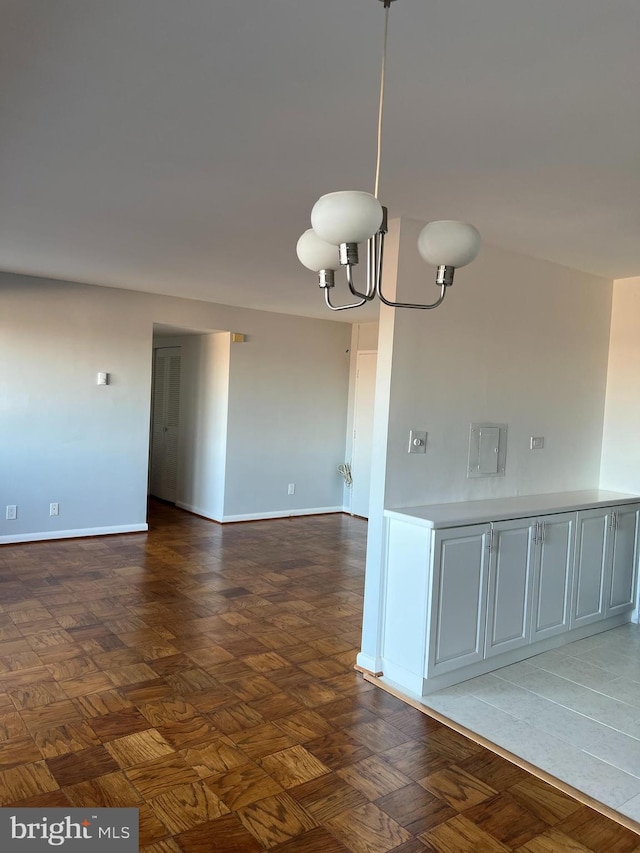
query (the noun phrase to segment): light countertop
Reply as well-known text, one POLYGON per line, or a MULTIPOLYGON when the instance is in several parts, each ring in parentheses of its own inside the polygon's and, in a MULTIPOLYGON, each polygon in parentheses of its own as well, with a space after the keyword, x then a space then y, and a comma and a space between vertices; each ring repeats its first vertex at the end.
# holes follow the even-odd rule
POLYGON ((384 513, 385 517, 435 529, 468 525, 472 524, 563 512, 570 512, 604 506, 620 506, 633 503, 640 503, 640 496, 596 489, 580 491, 520 496, 495 499, 427 505, 387 509, 384 513))

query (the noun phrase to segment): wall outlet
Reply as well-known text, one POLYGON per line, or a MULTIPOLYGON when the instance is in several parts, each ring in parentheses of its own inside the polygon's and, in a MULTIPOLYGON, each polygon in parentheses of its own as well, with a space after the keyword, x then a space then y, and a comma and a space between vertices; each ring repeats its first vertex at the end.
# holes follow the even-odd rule
POLYGON ((13 520, 17 519, 17 505, 6 505, 6 520, 13 520))
POLYGON ((50 503, 50 512, 49 510, 50 517, 59 516, 59 503, 57 502, 54 502, 50 503))
POLYGON ((288 495, 294 495, 295 493, 295 485, 294 483, 290 483, 289 485, 288 483, 288 495))

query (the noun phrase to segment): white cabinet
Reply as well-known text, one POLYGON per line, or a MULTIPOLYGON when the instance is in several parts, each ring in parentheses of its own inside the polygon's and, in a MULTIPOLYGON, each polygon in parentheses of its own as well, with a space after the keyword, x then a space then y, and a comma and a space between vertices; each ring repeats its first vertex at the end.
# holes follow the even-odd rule
POLYGON ((616 508, 611 514, 613 518, 612 528, 613 532, 611 565, 611 576, 605 587, 607 593, 604 613, 608 616, 632 610, 635 604, 636 596, 637 573, 635 569, 637 561, 638 517, 640 510, 640 505, 631 505, 616 508))
POLYGON ((576 557, 575 562, 571 620, 571 628, 599 621, 604 618, 605 604, 604 586, 607 562, 611 548, 611 523, 610 509, 605 507, 580 511, 577 516, 576 557))
POLYGON ((566 642, 627 622, 636 600, 640 502, 631 496, 600 493, 603 497, 572 493, 563 505, 562 495, 512 499, 516 517, 506 516, 512 506, 507 500, 465 503, 456 514, 450 505, 416 508, 422 515, 392 511, 387 512, 383 608, 381 626, 381 660, 385 677, 415 694, 429 692, 556 647, 566 642), (491 509, 501 513, 492 520, 491 509))
POLYGON ((530 605, 532 564, 534 556, 534 529, 529 520, 519 520, 494 522, 490 536, 490 558, 485 656, 489 657, 528 644, 530 640, 530 605))
POLYGON ((576 513, 562 513, 540 517, 535 521, 533 536, 535 555, 533 564, 531 638, 533 642, 565 632, 569 629, 571 594, 571 584, 574 549, 576 518, 576 513))
POLYGON ((635 504, 613 508, 601 508, 578 512, 575 571, 571 627, 598 621, 633 609, 636 590, 636 565, 638 518, 639 505, 635 504))
POLYGON ((428 676, 444 673, 483 659, 484 649, 487 567, 490 526, 486 524, 434 531, 432 543, 432 576, 429 636, 426 671, 428 676))
POLYGON ((431 595, 426 670, 427 677, 438 675, 505 653, 632 609, 636 592, 636 546, 639 505, 617 508, 604 508, 495 522, 490 524, 437 530, 432 533, 431 595))
POLYGON ((496 655, 569 630, 571 576, 575 523, 575 513, 562 513, 535 518, 496 522, 492 526, 487 612, 486 657, 496 655))

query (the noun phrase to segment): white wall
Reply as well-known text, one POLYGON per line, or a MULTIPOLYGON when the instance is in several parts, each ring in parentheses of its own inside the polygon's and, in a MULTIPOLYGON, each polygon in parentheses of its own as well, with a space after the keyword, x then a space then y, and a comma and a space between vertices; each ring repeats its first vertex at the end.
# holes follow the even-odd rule
MULTIPOLYGON (((153 322, 186 328, 245 332, 246 342, 229 349, 229 430, 225 468, 224 516, 282 514, 342 507, 342 483, 334 468, 344 455, 350 327, 344 323, 307 319, 161 296, 0 273, 0 359, 5 366, 0 376, 0 542, 145 527, 153 322), (104 388, 96 385, 96 372, 109 371, 112 383, 104 388), (4 506, 18 504, 18 519, 6 522, 4 506), (60 502, 60 517, 49 519, 48 510, 50 501, 60 502), (288 482, 296 482, 296 496, 286 496, 288 482)), ((197 495, 199 486, 192 482, 189 486, 197 495)), ((210 499, 219 508, 219 495, 210 499)))
MULTIPOLYGON (((598 486, 606 385, 612 282, 540 260, 485 245, 474 264, 459 271, 443 305, 432 311, 381 308, 380 320, 376 421, 363 637, 361 665, 374 670, 379 664, 377 653, 383 539, 382 508, 592 488, 598 486), (505 477, 467 479, 469 423, 483 421, 509 424, 505 477), (428 431, 427 452, 423 455, 407 453, 408 435, 411 428, 428 431), (544 451, 529 450, 530 436, 545 436, 544 451)), ((433 283, 433 270, 425 268, 416 251, 416 240, 423 223, 404 219, 388 236, 397 241, 397 277, 390 271, 387 279, 388 293, 403 301, 433 301, 438 292, 433 283)))
POLYGON ((379 324, 376 320, 375 322, 359 323, 355 323, 352 328, 351 350, 353 355, 359 351, 376 351, 378 347, 379 324))
POLYGON ((263 313, 268 320, 268 335, 256 328, 242 344, 231 344, 225 518, 229 520, 304 512, 342 511, 342 482, 336 467, 343 459, 347 405, 350 327, 342 322, 313 320, 263 313), (287 495, 288 483, 295 484, 295 495, 287 495))
MULTIPOLYGON (((380 340, 380 357, 392 359, 392 370, 385 506, 400 506, 591 488, 598 485, 606 383, 612 282, 564 267, 486 245, 473 265, 459 270, 443 305, 432 311, 397 309, 392 339, 380 340), (509 425, 505 477, 467 479, 469 424, 483 421, 509 425), (429 431, 426 455, 408 455, 408 433, 411 428, 429 431), (530 436, 545 436, 543 451, 530 450, 530 436)), ((414 246, 422 223, 402 219, 398 288, 400 300, 430 298, 438 293, 414 246)))
POLYGON ((123 310, 121 300, 114 300, 108 290, 3 274, 0 280, 0 360, 3 365, 0 378, 0 542, 5 536, 26 538, 56 531, 141 528, 146 520, 146 478, 148 443, 152 329, 137 313, 123 310), (5 505, 18 504, 18 519, 5 521, 5 505), (96 385, 97 371, 110 373, 109 386, 96 385), (49 502, 60 502, 60 517, 49 518, 49 502))
POLYGON ((601 473, 602 488, 623 492, 640 493, 640 444, 638 440, 640 420, 640 336, 638 328, 640 317, 640 277, 614 281, 610 344, 601 473))

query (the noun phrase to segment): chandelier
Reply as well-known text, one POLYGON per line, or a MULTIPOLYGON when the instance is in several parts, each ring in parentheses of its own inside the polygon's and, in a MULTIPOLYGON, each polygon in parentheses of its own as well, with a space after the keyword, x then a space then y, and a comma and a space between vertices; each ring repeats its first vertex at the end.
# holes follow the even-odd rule
POLYGON ((361 191, 340 191, 323 195, 315 204, 311 213, 312 228, 304 232, 297 242, 297 257, 305 267, 319 274, 319 285, 323 290, 327 307, 334 311, 357 308, 377 297, 387 306, 399 308, 432 309, 440 305, 453 281, 455 270, 472 262, 480 249, 480 235, 475 227, 467 223, 451 220, 433 221, 422 229, 417 242, 418 252, 426 263, 437 267, 436 282, 440 289, 439 297, 430 304, 396 302, 385 297, 382 288, 382 272, 385 235, 387 231, 387 209, 378 200, 389 11, 392 0, 380 0, 384 5, 385 19, 377 133, 377 152, 374 194, 361 191), (358 300, 347 304, 335 305, 331 299, 331 291, 335 285, 335 273, 341 266, 345 268, 347 284, 350 292, 358 300), (366 288, 358 291, 354 279, 354 268, 359 262, 358 244, 366 243, 367 264, 366 288))

